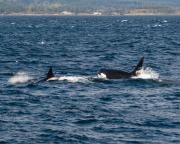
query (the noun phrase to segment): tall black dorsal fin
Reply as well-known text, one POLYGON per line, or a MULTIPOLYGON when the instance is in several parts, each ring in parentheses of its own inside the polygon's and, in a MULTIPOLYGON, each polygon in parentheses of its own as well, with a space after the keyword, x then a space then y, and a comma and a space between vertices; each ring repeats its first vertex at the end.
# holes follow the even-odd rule
POLYGON ((144 61, 144 57, 142 57, 139 62, 136 66, 134 70, 133 69, 132 74, 135 74, 136 72, 137 71, 141 69, 142 69, 144 61))
POLYGON ((52 67, 50 67, 46 77, 47 80, 53 77, 54 77, 54 76, 53 72, 52 67))

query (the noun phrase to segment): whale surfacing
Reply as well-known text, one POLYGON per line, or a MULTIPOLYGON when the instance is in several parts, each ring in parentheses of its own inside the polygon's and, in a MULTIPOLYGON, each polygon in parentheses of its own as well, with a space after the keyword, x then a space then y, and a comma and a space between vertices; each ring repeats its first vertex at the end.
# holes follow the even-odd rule
POLYGON ((58 80, 59 78, 55 76, 53 72, 52 67, 50 67, 48 73, 46 74, 46 78, 43 80, 47 81, 58 80))
POLYGON ((99 70, 97 74, 98 74, 99 77, 102 77, 103 75, 103 78, 112 79, 118 79, 127 78, 131 78, 132 76, 136 76, 140 73, 137 72, 142 69, 144 61, 144 57, 142 57, 139 62, 136 66, 135 68, 132 72, 128 72, 120 70, 108 69, 103 69, 99 70))

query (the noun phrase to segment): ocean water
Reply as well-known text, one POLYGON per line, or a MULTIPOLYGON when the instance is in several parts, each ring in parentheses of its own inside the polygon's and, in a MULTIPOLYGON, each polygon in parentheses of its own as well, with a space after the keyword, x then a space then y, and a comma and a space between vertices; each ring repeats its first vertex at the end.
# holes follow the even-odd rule
POLYGON ((45 17, 11 17, 1 16, 0 19, 0 131, 0 143, 22 144, 34 143, 38 143, 97 144, 127 144, 132 143, 143 144, 163 144, 180 143, 180 33, 180 17, 158 17, 142 17, 45 17), (118 69, 122 70, 131 71, 143 55, 145 58, 144 68, 140 76, 128 79, 112 80, 97 77, 97 71, 102 68, 118 69), (57 78, 56 80, 36 82, 44 77, 51 65, 57 78))

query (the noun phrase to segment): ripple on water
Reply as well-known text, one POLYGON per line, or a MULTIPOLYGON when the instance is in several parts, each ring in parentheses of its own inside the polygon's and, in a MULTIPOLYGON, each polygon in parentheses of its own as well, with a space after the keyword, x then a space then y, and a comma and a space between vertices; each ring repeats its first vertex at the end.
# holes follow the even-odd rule
POLYGON ((132 143, 157 143, 159 144, 180 143, 179 132, 180 125, 179 92, 179 57, 178 48, 179 44, 178 40, 180 36, 178 32, 180 26, 178 22, 180 17, 69 17, 26 17, 0 17, 0 28, 1 32, 0 37, 1 41, 0 46, 1 70, 0 74, 1 78, 0 85, 0 143, 82 143, 91 144, 95 143, 99 144, 132 143), (145 56, 145 63, 144 68, 140 75, 131 79, 113 80, 101 79, 96 76, 97 71, 102 68, 118 69, 128 71, 132 71, 133 67, 141 56, 145 56), (54 81, 36 82, 45 77, 49 66, 53 67, 54 73, 58 80, 54 81))

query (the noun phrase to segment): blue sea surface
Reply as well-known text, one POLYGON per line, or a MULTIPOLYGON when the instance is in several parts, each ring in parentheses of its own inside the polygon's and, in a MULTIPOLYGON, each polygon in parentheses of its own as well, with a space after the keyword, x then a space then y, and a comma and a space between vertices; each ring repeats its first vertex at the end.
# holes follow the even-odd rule
POLYGON ((82 144, 169 144, 180 143, 180 17, 176 16, 167 16, 111 17, 80 17, 16 16, 1 16, 0 19, 0 143, 19 144, 45 143, 82 144), (112 80, 97 78, 97 71, 102 68, 117 69, 128 71, 132 71, 134 67, 142 56, 145 56, 144 74, 139 78, 112 80), (34 82, 46 77, 45 76, 51 65, 55 74, 59 80, 34 82))

